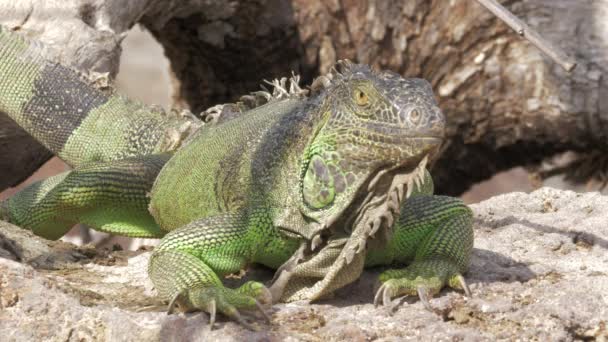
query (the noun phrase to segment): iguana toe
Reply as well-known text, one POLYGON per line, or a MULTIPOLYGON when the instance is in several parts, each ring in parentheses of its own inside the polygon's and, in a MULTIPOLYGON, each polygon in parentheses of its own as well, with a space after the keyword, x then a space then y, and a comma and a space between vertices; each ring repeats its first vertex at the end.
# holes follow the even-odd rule
POLYGON ((273 298, 270 290, 266 286, 261 283, 254 281, 248 281, 235 290, 236 291, 241 294, 255 298, 257 303, 265 306, 269 308, 273 302, 273 298))
POLYGON ((258 328, 247 321, 245 319, 239 310, 253 310, 260 311, 265 321, 270 323, 271 319, 267 312, 267 308, 272 302, 270 291, 261 283, 250 281, 235 289, 206 287, 185 290, 175 296, 171 301, 168 308, 168 314, 173 313, 178 305, 182 311, 195 311, 199 310, 207 312, 210 316, 209 323, 211 329, 216 321, 216 315, 218 311, 228 317, 239 323, 248 329, 253 330, 258 330, 258 328))
POLYGON ((211 300, 208 307, 208 312, 210 316, 209 321, 209 328, 212 329, 214 325, 216 318, 217 309, 216 302, 215 300, 211 300))
POLYGON ((374 306, 377 307, 381 304, 385 306, 386 306, 390 305, 392 297, 390 291, 391 293, 390 287, 385 283, 380 286, 380 287, 377 291, 374 298, 374 306))
POLYGON ((258 310, 262 315, 268 324, 269 323, 271 322, 271 318, 269 314, 267 313, 265 308, 264 307, 260 302, 256 300, 256 306, 258 310))
POLYGON ((433 308, 430 304, 429 298, 429 291, 427 287, 419 285, 417 288, 417 293, 419 297, 425 308, 429 311, 433 312, 433 308))
POLYGON ((449 279, 449 286, 456 289, 460 289, 464 291, 466 296, 468 297, 472 297, 472 293, 464 277, 460 274, 456 274, 456 275, 449 279))

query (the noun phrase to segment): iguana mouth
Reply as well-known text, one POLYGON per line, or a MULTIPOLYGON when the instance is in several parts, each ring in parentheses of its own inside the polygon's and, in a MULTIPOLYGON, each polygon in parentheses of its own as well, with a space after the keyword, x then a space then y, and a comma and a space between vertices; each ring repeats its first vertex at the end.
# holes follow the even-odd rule
POLYGON ((384 137, 400 140, 416 138, 419 139, 436 139, 443 140, 445 136, 443 125, 434 125, 425 129, 419 128, 415 130, 409 129, 393 124, 369 122, 365 126, 365 130, 360 133, 364 134, 374 134, 374 132, 382 132, 384 137))
POLYGON ((289 301, 303 300, 312 301, 327 295, 359 278, 364 266, 367 245, 370 240, 380 244, 386 243, 392 234, 391 227, 398 216, 402 204, 411 194, 414 189, 422 184, 428 159, 428 154, 412 167, 403 166, 390 170, 380 172, 372 178, 364 189, 365 195, 362 200, 357 202, 352 214, 345 221, 337 222, 329 227, 330 234, 325 238, 320 234, 303 244, 297 252, 283 265, 277 270, 271 290, 274 300, 289 301), (353 227, 345 230, 344 227, 353 227))

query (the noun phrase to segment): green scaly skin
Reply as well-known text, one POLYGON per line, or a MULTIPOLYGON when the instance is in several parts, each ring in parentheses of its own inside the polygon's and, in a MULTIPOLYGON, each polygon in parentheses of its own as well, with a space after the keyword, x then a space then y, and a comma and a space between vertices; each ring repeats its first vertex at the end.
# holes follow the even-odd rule
POLYGON ((50 239, 60 237, 73 223, 84 222, 100 230, 130 236, 164 236, 151 258, 148 272, 160 295, 185 310, 204 310, 211 313, 213 323, 216 310, 249 326, 238 310, 260 308, 260 302, 320 299, 358 278, 364 267, 395 264, 405 268, 384 271, 375 302, 388 305, 395 296, 417 294, 428 305, 427 297, 447 286, 467 288, 461 278, 467 267, 473 243, 472 212, 458 199, 431 195, 433 186, 424 164, 437 150, 443 138, 444 120, 426 80, 406 79, 389 72, 378 73, 363 65, 340 64, 341 71, 322 77, 312 85, 312 93, 306 97, 296 83, 277 82, 270 100, 245 106, 251 97, 229 107, 229 115, 193 134, 188 143, 176 149, 191 131, 179 129, 191 119, 172 119, 139 105, 134 112, 131 101, 98 90, 68 69, 39 58, 34 47, 3 29, 0 33, 0 108, 60 157, 76 166, 75 170, 35 184, 0 205, 1 216, 50 239), (270 290, 259 282, 249 282, 237 289, 224 288, 221 277, 241 270, 253 262, 277 269, 277 278, 270 290), (102 101, 83 101, 90 94, 102 97, 102 101), (175 131, 187 133, 175 140, 175 131))
POLYGON ((162 237, 166 232, 161 229, 148 212, 149 199, 147 196, 159 171, 169 158, 171 154, 162 154, 143 157, 134 157, 109 163, 94 163, 36 182, 5 202, 6 215, 9 221, 19 226, 28 228, 38 235, 50 239, 58 239, 68 232, 75 224, 84 223, 100 231, 131 237, 162 237))

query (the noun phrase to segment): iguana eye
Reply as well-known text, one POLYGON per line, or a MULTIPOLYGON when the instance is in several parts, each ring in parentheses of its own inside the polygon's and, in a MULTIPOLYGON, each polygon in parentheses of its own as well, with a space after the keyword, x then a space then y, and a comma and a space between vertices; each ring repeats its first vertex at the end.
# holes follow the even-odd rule
POLYGON ((369 103, 369 99, 366 93, 359 89, 356 89, 354 92, 354 98, 357 105, 364 107, 368 105, 369 103))
POLYGON ((420 122, 421 116, 420 112, 418 109, 414 108, 409 113, 409 119, 413 124, 417 124, 420 122))

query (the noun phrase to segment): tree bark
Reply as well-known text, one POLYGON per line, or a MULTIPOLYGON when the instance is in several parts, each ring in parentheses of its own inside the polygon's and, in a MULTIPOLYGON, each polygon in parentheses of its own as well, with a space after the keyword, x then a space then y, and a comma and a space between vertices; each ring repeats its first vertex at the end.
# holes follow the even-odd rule
MULTIPOLYGON (((258 89, 261 80, 287 75, 293 70, 303 75, 304 84, 329 69, 337 59, 347 58, 379 68, 392 70, 409 77, 424 77, 432 83, 449 124, 446 148, 433 170, 439 192, 455 195, 499 171, 520 165, 533 165, 548 157, 567 150, 582 151, 607 149, 608 105, 608 84, 604 77, 608 67, 608 28, 603 24, 608 18, 608 1, 525 0, 501 2, 548 39, 576 56, 580 66, 571 75, 567 74, 473 0, 399 0, 266 0, 233 2, 225 1, 161 1, 145 0, 126 2, 115 0, 98 0, 84 10, 70 8, 70 18, 90 34, 111 33, 113 49, 96 49, 94 44, 86 45, 92 59, 75 59, 71 64, 82 69, 115 74, 120 50, 117 37, 138 21, 148 28, 164 47, 171 64, 174 104, 197 112, 215 104, 232 100, 244 93, 258 89), (96 57, 107 62, 95 64, 96 57)), ((45 13, 47 2, 31 0, 36 10, 22 26, 29 31, 36 23, 36 13, 45 13)), ((42 41, 50 25, 41 22, 42 41)), ((76 41, 74 51, 82 51, 76 41)), ((54 27, 54 33, 66 29, 54 27)))

